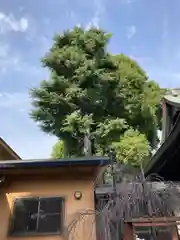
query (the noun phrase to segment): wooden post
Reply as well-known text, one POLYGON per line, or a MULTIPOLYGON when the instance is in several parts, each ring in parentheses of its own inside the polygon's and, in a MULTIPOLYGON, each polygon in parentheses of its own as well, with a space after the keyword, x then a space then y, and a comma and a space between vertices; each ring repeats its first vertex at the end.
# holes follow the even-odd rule
POLYGON ((133 225, 130 223, 125 223, 124 226, 124 233, 123 240, 135 240, 134 231, 133 225))
POLYGON ((163 217, 147 218, 147 217, 145 218, 131 219, 131 221, 127 222, 124 223, 124 233, 123 240, 135 240, 135 227, 164 227, 168 229, 170 226, 171 230, 166 236, 164 234, 160 236, 160 234, 157 239, 163 239, 163 240, 171 238, 169 239, 172 240, 180 240, 179 235, 177 228, 177 226, 180 222, 180 217, 163 217))
POLYGON ((172 240, 178 240, 179 238, 178 234, 179 235, 178 233, 177 226, 174 226, 172 230, 172 240))

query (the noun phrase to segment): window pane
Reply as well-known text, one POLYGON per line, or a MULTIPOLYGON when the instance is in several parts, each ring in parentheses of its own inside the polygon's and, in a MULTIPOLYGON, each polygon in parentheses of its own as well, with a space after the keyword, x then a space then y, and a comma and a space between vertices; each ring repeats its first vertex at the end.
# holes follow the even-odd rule
POLYGON ((60 232, 61 228, 61 218, 59 214, 54 214, 56 215, 42 215, 44 216, 39 218, 38 227, 38 231, 42 233, 53 233, 60 232))
POLYGON ((36 231, 37 219, 38 204, 38 200, 36 199, 25 199, 21 200, 16 200, 16 201, 14 205, 14 216, 13 227, 12 231, 13 233, 32 232, 36 231))
POLYGON ((59 213, 60 215, 62 203, 62 199, 60 198, 44 198, 40 199, 40 209, 41 213, 59 213))
POLYGON ((171 239, 172 234, 171 229, 172 231, 171 227, 136 227, 136 234, 139 239, 150 240, 151 240, 152 230, 153 229, 156 236, 156 239, 159 240, 167 240, 171 239))

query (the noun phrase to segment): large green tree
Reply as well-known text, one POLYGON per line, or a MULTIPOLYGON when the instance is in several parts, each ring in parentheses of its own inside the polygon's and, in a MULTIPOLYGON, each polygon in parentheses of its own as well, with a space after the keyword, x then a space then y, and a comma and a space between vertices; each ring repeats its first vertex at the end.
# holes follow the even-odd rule
POLYGON ((121 54, 113 57, 107 50, 107 45, 111 35, 93 27, 87 31, 81 28, 75 27, 74 29, 55 36, 52 47, 42 60, 44 66, 50 70, 50 76, 48 80, 43 80, 38 88, 31 89, 32 103, 34 107, 31 113, 31 117, 36 121, 44 132, 50 133, 56 136, 63 141, 64 153, 65 156, 83 155, 83 140, 86 135, 89 134, 93 143, 93 154, 106 154, 112 143, 119 142, 128 129, 132 128, 143 134, 147 139, 151 146, 155 143, 158 121, 156 113, 159 105, 160 97, 160 90, 158 85, 154 82, 149 80, 146 74, 136 62, 121 54))

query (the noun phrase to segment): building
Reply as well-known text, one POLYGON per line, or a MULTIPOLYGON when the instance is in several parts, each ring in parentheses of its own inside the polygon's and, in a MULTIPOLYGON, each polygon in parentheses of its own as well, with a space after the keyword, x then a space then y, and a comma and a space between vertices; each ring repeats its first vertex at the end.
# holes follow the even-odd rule
POLYGON ((0 161, 3 160, 19 160, 21 159, 20 156, 7 144, 0 136, 0 161))
POLYGON ((150 175, 150 174, 154 173, 162 177, 166 181, 180 181, 180 171, 179 173, 180 165, 180 136, 180 89, 173 89, 168 95, 164 96, 162 103, 163 111, 162 138, 162 142, 160 147, 152 158, 148 163, 145 168, 145 172, 146 176, 150 175))
MULTIPOLYGON (((1 148, 7 149, 7 153, 12 160, 8 160, 0 161, 0 240, 19 239, 27 240, 36 239, 45 239, 49 240, 64 239, 65 235, 66 227, 72 216, 79 211, 83 209, 95 210, 94 197, 94 182, 100 168, 110 163, 109 158, 103 157, 98 157, 78 159, 41 160, 18 160, 18 155, 15 154, 6 143, 3 140, 1 148)), ((84 233, 85 235, 92 234, 90 229, 85 231, 85 233, 82 228, 78 230, 78 239, 85 239, 84 233)))

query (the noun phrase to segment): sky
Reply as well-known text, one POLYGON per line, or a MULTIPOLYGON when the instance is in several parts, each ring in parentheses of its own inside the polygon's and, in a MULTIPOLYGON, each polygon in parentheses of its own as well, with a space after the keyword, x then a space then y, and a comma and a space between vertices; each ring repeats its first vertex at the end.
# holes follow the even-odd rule
POLYGON ((36 123, 29 118, 29 114, 31 107, 31 102, 29 96, 29 89, 32 87, 38 87, 41 80, 48 79, 48 71, 41 66, 40 60, 48 50, 52 43, 52 39, 55 33, 61 33, 67 29, 71 29, 76 25, 81 25, 88 29, 92 25, 103 28, 106 31, 112 33, 112 37, 108 47, 108 50, 115 54, 118 53, 123 53, 136 60, 147 73, 148 76, 159 83, 161 87, 179 87, 180 79, 180 30, 179 26, 180 18, 179 12, 180 6, 180 0, 111 0, 93 0, 89 1, 85 0, 40 0, 36 1, 32 0, 8 0, 4 1, 0 1, 0 114, 0 136, 24 159, 30 159, 49 158, 52 147, 57 141, 56 137, 50 136, 40 131, 36 123))

